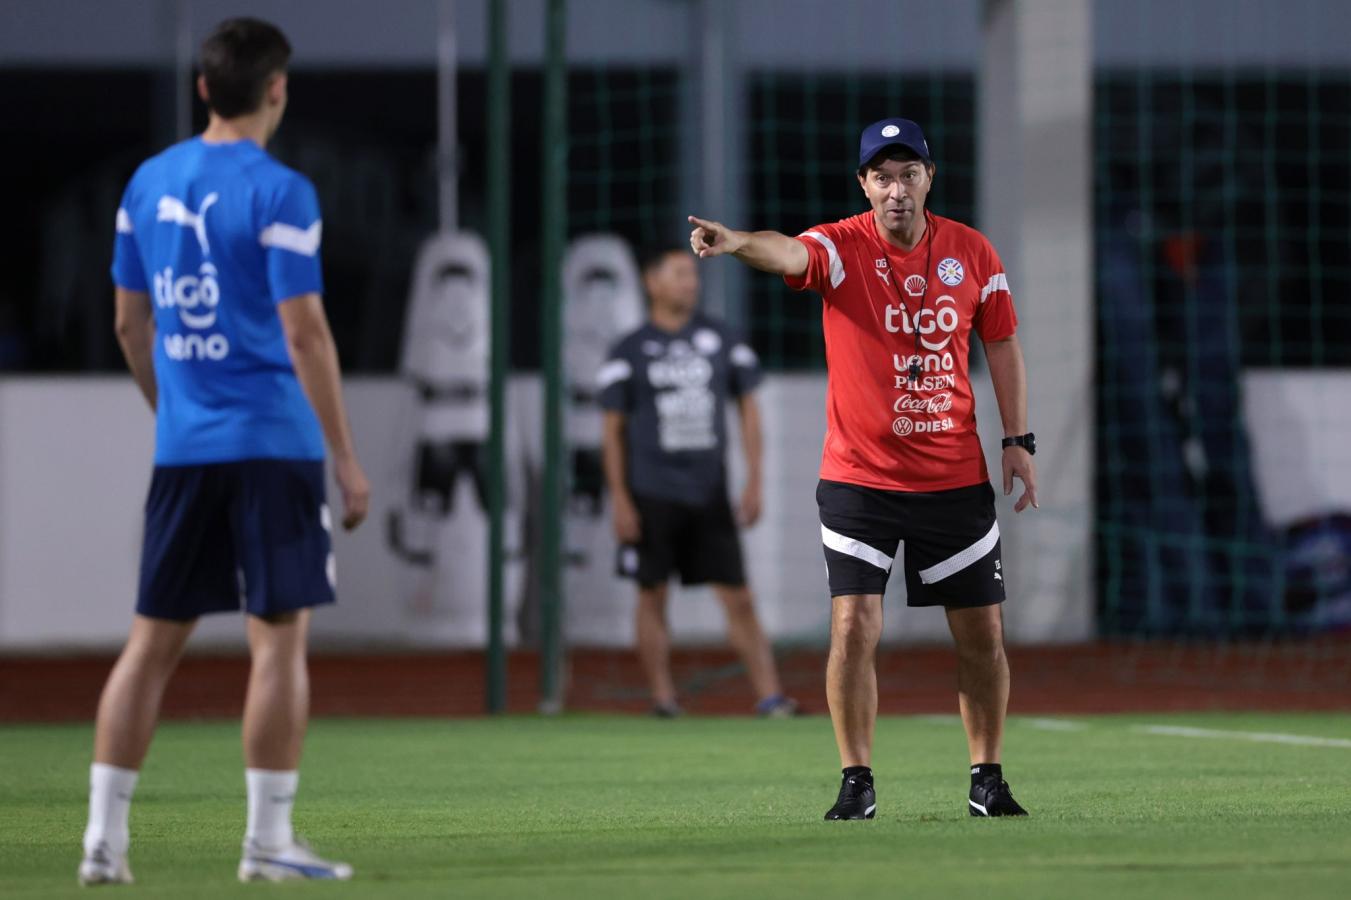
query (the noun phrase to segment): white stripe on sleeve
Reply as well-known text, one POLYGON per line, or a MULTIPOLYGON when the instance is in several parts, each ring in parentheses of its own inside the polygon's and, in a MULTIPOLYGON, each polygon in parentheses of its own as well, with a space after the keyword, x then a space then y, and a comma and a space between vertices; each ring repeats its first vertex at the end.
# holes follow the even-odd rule
POLYGON ((831 239, 822 233, 809 231, 804 233, 802 237, 810 237, 819 243, 826 249, 828 256, 831 287, 836 289, 846 276, 842 262, 835 244, 831 239))
POLYGON ((630 363, 623 359, 614 359, 603 365, 597 375, 597 385, 599 389, 603 390, 616 383, 627 380, 632 376, 632 369, 630 363))
POLYGON ((305 230, 282 222, 276 222, 264 228, 259 235, 259 242, 265 247, 274 247, 307 256, 315 256, 321 244, 322 220, 317 220, 305 230))
POLYGON ((983 304, 992 292, 1001 291, 1009 292, 1009 287, 1005 273, 999 273, 992 276, 987 283, 981 290, 980 301, 983 304))

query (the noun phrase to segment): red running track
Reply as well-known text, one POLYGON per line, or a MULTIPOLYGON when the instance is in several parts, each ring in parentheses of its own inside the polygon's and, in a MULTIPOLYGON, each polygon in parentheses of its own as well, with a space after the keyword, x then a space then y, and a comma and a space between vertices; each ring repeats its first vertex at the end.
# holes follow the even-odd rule
MULTIPOLYGON (((1289 643, 1223 644, 1128 643, 1009 648, 1013 684, 1010 712, 1039 715, 1212 710, 1351 710, 1351 637, 1289 643)), ((449 652, 437 654, 318 654, 311 659, 313 714, 321 716, 466 716, 484 712, 485 679, 481 652, 449 652)), ((51 657, 0 657, 0 722, 90 720, 112 660, 109 656, 51 657)), ((955 660, 949 647, 885 647, 878 656, 880 711, 893 714, 956 712, 955 660)), ((239 716, 249 663, 243 656, 194 655, 184 659, 167 693, 163 711, 167 718, 239 716)), ((640 670, 632 653, 609 650, 573 650, 569 655, 567 707, 574 710, 643 712, 647 706, 640 670)), ((729 650, 677 650, 673 664, 685 708, 695 714, 749 714, 754 700, 742 671, 729 650)), ((779 652, 784 687, 811 713, 824 713, 824 651, 816 648, 779 652)), ((516 652, 510 656, 508 702, 511 712, 533 712, 538 699, 538 660, 532 652, 516 652)))

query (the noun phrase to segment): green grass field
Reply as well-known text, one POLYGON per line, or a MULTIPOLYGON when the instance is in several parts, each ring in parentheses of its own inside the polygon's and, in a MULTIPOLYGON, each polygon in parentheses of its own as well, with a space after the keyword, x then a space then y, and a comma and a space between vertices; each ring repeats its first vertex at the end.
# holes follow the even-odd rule
MULTIPOLYGON (((1351 715, 1213 715, 1011 720, 1005 772, 1033 819, 975 821, 967 816, 965 746, 955 718, 885 718, 877 725, 879 817, 873 822, 821 822, 839 784, 828 720, 689 719, 672 722, 597 716, 487 720, 325 720, 313 724, 302 778, 296 824, 322 851, 356 865, 351 884, 240 885, 233 880, 244 819, 237 725, 226 722, 164 725, 143 773, 132 815, 134 889, 105 889, 130 895, 198 900, 251 893, 356 897, 704 898, 872 896, 1080 898, 1139 897, 1344 897, 1351 882, 1351 715), (1148 733, 1147 724, 1322 737, 1321 745, 1257 742, 1237 735, 1183 736, 1148 733)), ((74 879, 84 818, 90 729, 83 726, 0 727, 0 898, 81 896, 74 879)))

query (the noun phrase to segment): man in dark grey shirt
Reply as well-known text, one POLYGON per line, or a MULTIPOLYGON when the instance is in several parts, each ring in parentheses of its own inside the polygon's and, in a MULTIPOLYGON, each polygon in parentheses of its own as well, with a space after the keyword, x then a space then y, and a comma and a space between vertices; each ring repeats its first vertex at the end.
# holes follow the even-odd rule
POLYGON ((680 713, 670 667, 670 640, 666 614, 667 583, 678 571, 684 584, 710 583, 727 612, 729 639, 743 660, 759 700, 756 710, 765 715, 792 715, 797 705, 783 695, 769 645, 759 623, 745 576, 737 526, 748 527, 758 519, 761 507, 761 436, 758 407, 752 393, 761 378, 756 354, 718 321, 697 311, 699 284, 695 258, 684 246, 662 247, 644 257, 640 270, 650 302, 649 321, 617 343, 599 374, 600 403, 605 412, 603 451, 606 480, 612 497, 615 532, 620 542, 619 572, 638 582, 637 648, 653 694, 655 714, 669 717, 680 713), (727 497, 725 401, 730 397, 738 404, 748 480, 735 518, 727 497))

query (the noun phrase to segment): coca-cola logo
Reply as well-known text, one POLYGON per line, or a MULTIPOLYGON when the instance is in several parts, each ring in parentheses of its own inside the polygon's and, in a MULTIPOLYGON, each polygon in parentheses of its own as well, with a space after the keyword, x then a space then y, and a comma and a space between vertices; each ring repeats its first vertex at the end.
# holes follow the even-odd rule
POLYGON ((909 394, 905 394, 898 397, 893 406, 893 411, 897 413, 904 413, 909 412, 927 414, 937 414, 950 411, 953 405, 952 395, 948 392, 942 392, 929 397, 922 397, 909 394))

